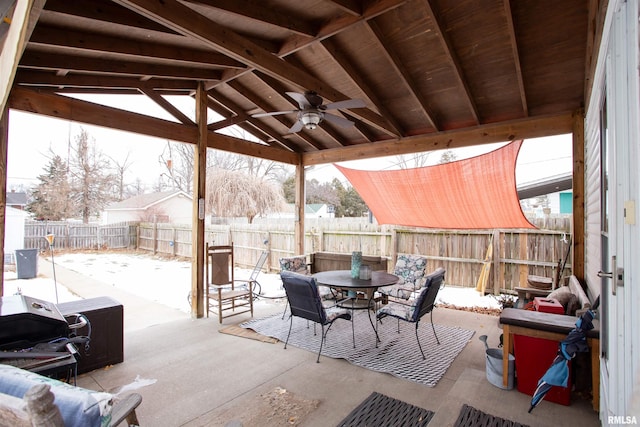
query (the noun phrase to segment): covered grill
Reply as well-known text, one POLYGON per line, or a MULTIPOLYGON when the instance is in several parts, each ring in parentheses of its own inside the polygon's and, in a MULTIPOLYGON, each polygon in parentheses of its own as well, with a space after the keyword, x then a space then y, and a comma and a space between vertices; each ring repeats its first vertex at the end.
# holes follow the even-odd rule
POLYGON ((55 304, 23 295, 14 295, 0 298, 0 363, 8 364, 39 373, 59 376, 66 375, 68 379, 75 378, 77 362, 75 356, 77 350, 74 344, 85 344, 89 342, 89 337, 72 337, 72 330, 85 325, 85 323, 74 324, 70 325, 55 304))

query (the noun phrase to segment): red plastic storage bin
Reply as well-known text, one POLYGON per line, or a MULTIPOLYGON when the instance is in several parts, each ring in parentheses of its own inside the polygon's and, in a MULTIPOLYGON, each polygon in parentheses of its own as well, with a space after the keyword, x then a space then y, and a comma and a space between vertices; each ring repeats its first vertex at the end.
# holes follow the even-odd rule
MULTIPOLYGON (((518 335, 514 335, 514 345, 515 365, 517 380, 517 387, 518 391, 532 396, 536 390, 539 379, 543 376, 552 363, 557 354, 558 346, 558 342, 550 340, 518 335)), ((571 384, 572 380, 571 375, 571 366, 569 361, 569 380, 567 388, 556 386, 552 387, 546 395, 544 399, 549 402, 553 402, 564 405, 570 405, 571 384)))
POLYGON ((534 297, 534 307, 536 311, 548 313, 560 314, 564 315, 565 313, 564 307, 559 302, 557 299, 541 297, 534 297))
MULTIPOLYGON (((518 391, 532 396, 537 388, 537 383, 551 365, 557 354, 559 342, 551 340, 518 335, 514 335, 514 345, 515 363, 518 391)), ((552 387, 543 399, 547 401, 565 405, 570 405, 571 385, 572 381, 570 360, 569 362, 569 379, 567 388, 556 386, 552 387)), ((555 299, 550 299, 537 296, 534 300, 534 307, 537 311, 558 314, 564 314, 564 307, 555 299)))

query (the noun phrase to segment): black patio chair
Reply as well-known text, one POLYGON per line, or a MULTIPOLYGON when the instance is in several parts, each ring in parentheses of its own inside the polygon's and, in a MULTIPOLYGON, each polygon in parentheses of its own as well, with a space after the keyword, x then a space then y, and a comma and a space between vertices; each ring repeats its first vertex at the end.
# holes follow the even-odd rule
POLYGON ((352 323, 352 330, 353 344, 355 348, 355 333, 353 323, 352 315, 348 309, 338 307, 337 305, 326 307, 322 304, 322 299, 318 291, 318 287, 315 278, 308 276, 288 271, 281 271, 280 274, 287 297, 291 313, 290 316, 290 326, 284 348, 286 349, 291 332, 293 321, 293 317, 300 317, 314 323, 314 335, 315 333, 315 325, 319 324, 322 329, 321 341, 318 353, 317 362, 319 362, 321 352, 326 336, 334 321, 338 319, 350 320, 352 323))
POLYGON ((393 317, 398 319, 398 334, 400 331, 400 320, 411 323, 415 323, 415 327, 416 337, 423 359, 426 359, 418 335, 418 328, 420 320, 425 314, 430 313, 432 329, 438 345, 440 344, 433 322, 433 310, 435 307, 435 300, 438 292, 443 285, 444 281, 445 271, 442 267, 438 269, 426 276, 424 284, 417 298, 406 302, 390 302, 377 311, 377 320, 380 321, 385 317, 393 317))

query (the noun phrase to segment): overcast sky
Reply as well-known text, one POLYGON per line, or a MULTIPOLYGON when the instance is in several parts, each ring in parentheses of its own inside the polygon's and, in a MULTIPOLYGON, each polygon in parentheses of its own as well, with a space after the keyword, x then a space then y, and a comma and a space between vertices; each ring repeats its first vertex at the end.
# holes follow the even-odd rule
MULTIPOLYGON (((34 114, 11 110, 9 120, 8 173, 8 189, 16 188, 21 185, 28 186, 35 184, 49 162, 51 150, 66 159, 70 144, 84 127, 102 152, 121 164, 128 155, 131 166, 125 179, 132 184, 138 176, 150 189, 164 170, 159 158, 166 145, 166 140, 137 134, 56 119, 34 114)), ((520 151, 516 169, 516 179, 519 184, 546 177, 570 172, 572 167, 571 135, 526 140, 520 151)), ((136 102, 127 102, 128 110, 176 121, 163 110, 145 97, 136 97, 136 102)), ((393 169, 398 159, 392 157, 339 163, 345 167, 370 170, 393 169)), ((344 177, 330 164, 314 166, 307 172, 308 179, 327 180, 337 177, 344 182, 344 177)), ((458 160, 484 153, 504 144, 492 144, 455 150, 458 160)), ((121 97, 101 97, 101 103, 122 108, 121 97)), ((193 118, 195 105, 177 105, 184 113, 193 118)), ((435 165, 439 160, 442 152, 435 152, 429 156, 429 162, 435 165)), ((189 100, 184 97, 173 97, 172 102, 189 100)))

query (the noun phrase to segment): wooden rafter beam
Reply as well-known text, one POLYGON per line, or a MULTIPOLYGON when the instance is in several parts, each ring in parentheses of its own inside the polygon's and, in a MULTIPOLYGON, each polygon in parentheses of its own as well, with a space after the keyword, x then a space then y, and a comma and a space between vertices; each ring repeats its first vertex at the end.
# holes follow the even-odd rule
POLYGON ((330 2, 341 8, 345 12, 354 16, 358 16, 362 14, 362 10, 363 8, 360 1, 356 0, 330 0, 330 2))
POLYGON ((429 106, 427 100, 421 95, 416 83, 403 63, 398 56, 395 48, 388 43, 387 39, 380 28, 375 21, 368 21, 368 28, 371 30, 373 38, 381 45, 381 50, 384 54, 398 75, 402 76, 402 81, 409 92, 419 105, 429 125, 435 130, 440 130, 435 118, 435 114, 429 106))
MULTIPOLYGON (((284 139, 273 129, 265 125, 259 120, 251 118, 249 114, 243 112, 241 107, 218 91, 211 89, 208 93, 210 101, 210 108, 227 118, 220 122, 209 124, 210 130, 216 130, 236 124, 252 135, 253 130, 257 130, 263 135, 265 135, 265 142, 270 145, 278 145, 290 151, 294 151, 290 144, 284 139)), ((260 139, 259 135, 253 135, 260 139)))
POLYGON ((516 77, 518 84, 518 89, 520 96, 523 112, 525 117, 529 115, 527 98, 524 86, 524 81, 522 73, 521 64, 514 24, 510 0, 503 0, 506 20, 509 34, 510 44, 512 48, 516 77))
MULTIPOLYGON (((284 94, 288 90, 277 80, 268 75, 258 72, 254 74, 272 88, 277 93, 291 104, 293 109, 298 109, 299 107, 296 102, 284 94)), ((332 127, 325 122, 322 126, 318 127, 316 130, 324 133, 332 139, 337 146, 344 146, 342 139, 332 127)), ((307 139, 311 137, 305 133, 303 139, 307 139)), ((264 112, 274 111, 273 109, 265 110, 261 108, 264 112)))
POLYGON ((195 125, 195 122, 188 117, 172 104, 164 98, 159 94, 155 93, 152 88, 142 88, 140 91, 148 97, 163 109, 182 123, 190 125, 195 125))
POLYGON ((571 111, 563 114, 534 117, 492 124, 481 125, 466 129, 439 132, 432 134, 376 143, 356 145, 339 149, 331 149, 302 154, 303 165, 323 164, 356 159, 362 159, 397 155, 444 149, 458 148, 493 143, 571 133, 574 119, 571 111))
MULTIPOLYGON (((371 86, 363 77, 367 74, 360 70, 356 69, 352 62, 343 51, 336 44, 335 39, 326 39, 321 44, 330 55, 335 60, 354 83, 363 91, 370 102, 374 104, 382 116, 391 124, 396 135, 403 135, 403 131, 400 124, 394 119, 395 115, 390 112, 386 107, 384 102, 380 99, 371 86)), ((377 127, 381 127, 382 123, 377 123, 377 127)))
POLYGON ((198 4, 236 14, 245 17, 253 19, 259 22, 266 23, 299 34, 307 36, 314 36, 318 29, 313 25, 309 24, 301 19, 284 14, 262 1, 252 0, 187 0, 189 3, 198 4))
POLYGON ((316 43, 333 36, 363 22, 374 18, 401 6, 408 2, 406 0, 379 0, 371 2, 365 6, 361 14, 355 15, 351 14, 339 16, 324 24, 319 30, 314 38, 310 38, 292 35, 281 47, 278 56, 283 57, 287 56, 314 43, 316 43))
POLYGON ((38 25, 28 42, 35 47, 42 46, 49 46, 68 49, 73 48, 81 51, 128 55, 132 61, 136 61, 140 58, 149 58, 165 60, 169 63, 183 63, 187 65, 201 64, 208 67, 245 68, 244 64, 217 52, 164 45, 158 43, 142 42, 138 40, 121 37, 117 38, 64 28, 42 25, 38 25))
MULTIPOLYGON (((194 11, 176 0, 166 0, 159 2, 152 0, 114 0, 114 1, 164 25, 182 34, 190 36, 223 53, 235 59, 276 78, 281 79, 302 90, 314 90, 325 99, 333 101, 342 101, 350 98, 309 73, 284 61, 246 38, 226 28, 220 26, 194 11)), ((365 108, 351 111, 359 118, 376 126, 385 121, 381 116, 365 108)), ((390 126, 386 126, 383 130, 395 136, 399 136, 390 126)))
POLYGON ((447 31, 444 31, 440 22, 429 2, 420 2, 420 6, 423 10, 425 15, 433 22, 436 27, 435 31, 439 34, 438 38, 441 42, 442 47, 454 71, 453 75, 456 79, 462 90, 461 98, 466 103, 475 122, 479 125, 480 121, 478 110, 466 79, 461 65, 447 31))
MULTIPOLYGON (((236 80, 228 82, 228 86, 235 90, 239 94, 256 105, 260 108, 266 111, 269 111, 269 107, 263 102, 262 98, 258 96, 252 91, 247 88, 236 80)), ((314 149, 322 149, 322 147, 306 135, 299 135, 304 142, 314 149)), ((296 117, 292 123, 290 119, 284 119, 285 115, 272 116, 283 125, 287 127, 291 127, 297 119, 296 117)))
MULTIPOLYGON (((193 144, 197 139, 197 127, 193 125, 186 125, 96 104, 51 93, 45 93, 14 86, 8 101, 9 107, 19 110, 66 120, 70 120, 93 125, 122 130, 154 137, 193 144)), ((285 150, 243 140, 214 132, 208 132, 208 147, 225 151, 296 165, 301 161, 299 155, 285 150)))
POLYGON ((199 69, 186 66, 162 65, 156 65, 142 62, 102 59, 91 57, 85 57, 81 58, 77 56, 64 54, 54 54, 32 51, 26 51, 19 64, 21 68, 48 70, 60 70, 90 72, 98 74, 107 73, 114 73, 131 76, 147 76, 165 78, 196 80, 219 80, 221 75, 220 71, 199 69))
POLYGON ((137 77, 121 76, 123 77, 115 77, 100 75, 72 74, 68 74, 64 76, 59 76, 47 71, 41 71, 25 69, 18 69, 14 83, 24 85, 28 85, 42 87, 50 87, 55 89, 70 88, 82 88, 89 89, 94 88, 98 94, 103 89, 122 89, 126 88, 131 89, 139 89, 142 87, 152 87, 157 90, 161 89, 169 91, 187 92, 195 90, 195 84, 194 80, 152 79, 143 82, 137 77))

